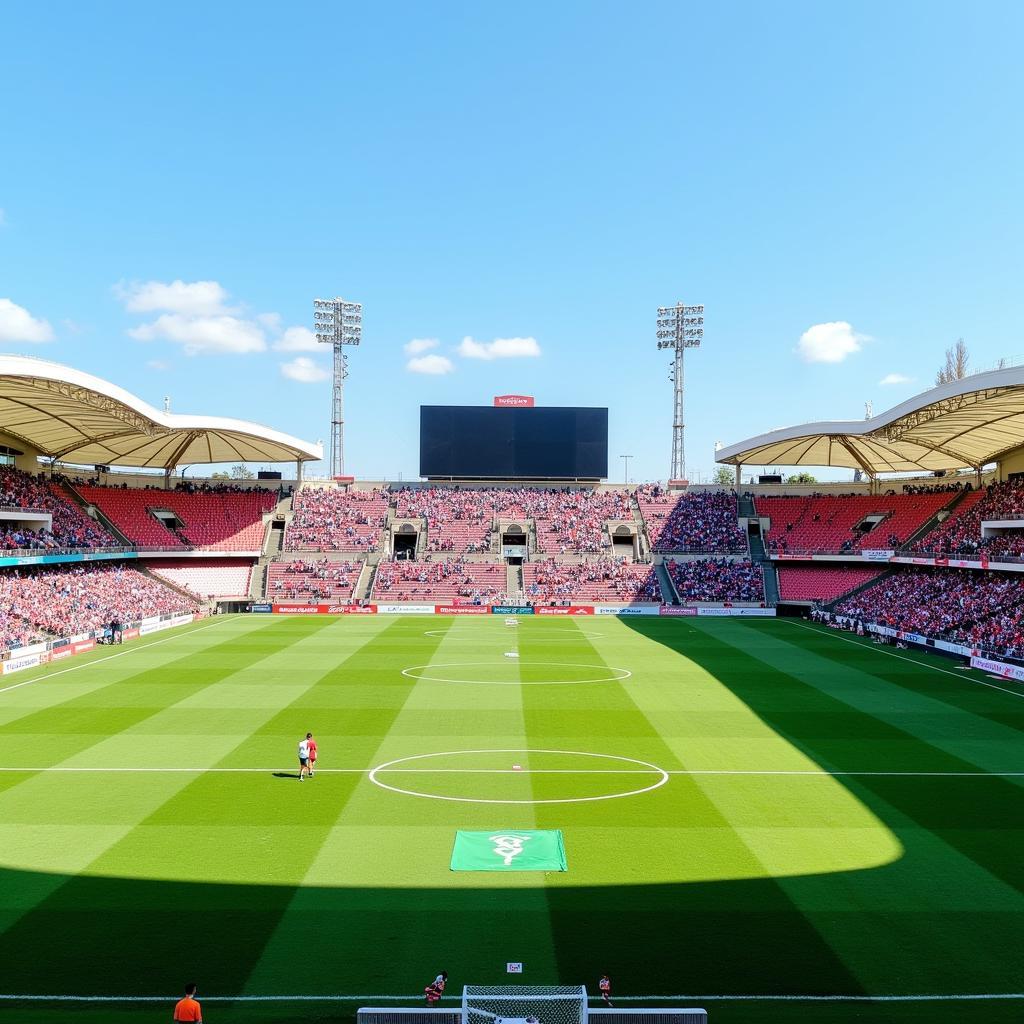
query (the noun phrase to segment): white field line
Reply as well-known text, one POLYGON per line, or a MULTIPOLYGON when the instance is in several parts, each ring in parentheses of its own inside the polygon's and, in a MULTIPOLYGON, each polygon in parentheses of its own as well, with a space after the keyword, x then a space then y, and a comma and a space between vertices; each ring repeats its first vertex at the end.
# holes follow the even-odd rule
MULTIPOLYGON (((1024 777, 1024 771, 916 771, 838 770, 712 769, 665 770, 663 774, 682 776, 749 776, 860 777, 1008 778, 1024 777)), ((127 773, 246 774, 296 773, 296 766, 274 767, 199 767, 65 766, 0 766, 0 773, 127 773)), ((368 775, 374 771, 378 774, 486 774, 621 775, 625 774, 662 775, 661 769, 511 769, 369 768, 319 768, 315 774, 351 774, 368 775)))
POLYGON ((145 649, 203 631, 221 623, 213 622, 195 629, 137 646, 133 646, 124 651, 97 659, 85 662, 51 673, 46 673, 10 686, 0 688, 0 693, 11 691, 37 682, 50 680, 67 673, 83 669, 138 652, 145 649))
MULTIPOLYGON (((848 994, 823 995, 801 994, 702 994, 633 996, 615 996, 616 1002, 694 1003, 716 1001, 735 1001, 848 1002, 865 1003, 888 1002, 936 1002, 1015 1001, 1024 1000, 1024 993, 1004 993, 848 994)), ((199 992, 201 1002, 246 1003, 318 1002, 323 1003, 358 1002, 371 1004, 375 1002, 423 1002, 423 995, 292 994, 209 996, 199 992)), ((69 995, 0 993, 0 1001, 11 1002, 66 1003, 171 1003, 180 998, 180 993, 169 995, 69 995)), ((454 1003, 461 1002, 461 996, 442 996, 442 1000, 454 1003)))
MULTIPOLYGON (((927 664, 914 658, 908 657, 886 649, 880 645, 870 644, 871 648, 879 648, 878 652, 893 657, 912 663, 924 669, 949 675, 962 681, 966 678, 962 671, 958 672, 927 664)), ((1019 697, 1024 697, 1024 691, 1014 690, 983 681, 972 676, 967 676, 967 680, 1019 697)), ((862 647, 868 647, 869 643, 862 643, 849 637, 835 636, 836 639, 862 647)), ((791 625, 820 634, 825 631, 800 623, 792 622, 791 625)))

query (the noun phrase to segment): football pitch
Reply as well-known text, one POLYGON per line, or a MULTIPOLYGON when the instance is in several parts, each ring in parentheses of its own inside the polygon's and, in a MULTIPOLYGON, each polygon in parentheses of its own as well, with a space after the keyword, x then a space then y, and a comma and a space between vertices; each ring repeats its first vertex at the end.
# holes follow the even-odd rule
POLYGON ((701 1004, 718 1021, 1017 1021, 1023 1013, 1024 938, 1024 687, 955 669, 950 661, 898 651, 787 620, 546 618, 370 616, 289 618, 252 615, 218 619, 0 681, 0 1008, 9 1023, 166 1021, 181 985, 196 979, 209 1023, 349 1021, 357 1005, 412 1004, 438 971, 449 971, 449 997, 469 984, 586 984, 593 995, 602 971, 611 974, 618 1006, 701 1004), (524 835, 533 830, 561 832, 567 870, 525 870, 524 835), (476 856, 498 870, 451 870, 456 831, 484 833, 476 856), (316 778, 298 782, 295 749, 308 730, 320 745, 316 778), (958 997, 945 1002, 893 997, 958 997))

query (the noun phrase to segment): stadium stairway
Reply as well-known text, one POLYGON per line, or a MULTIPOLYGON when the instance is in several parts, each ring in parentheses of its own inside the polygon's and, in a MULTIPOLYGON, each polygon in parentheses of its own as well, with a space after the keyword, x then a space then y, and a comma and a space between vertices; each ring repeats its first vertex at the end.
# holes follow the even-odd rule
POLYGON ((353 591, 353 599, 358 602, 366 599, 370 592, 377 568, 376 564, 371 566, 368 562, 364 562, 360 572, 360 577, 353 591))
MULTIPOLYGON (((761 566, 763 579, 766 605, 773 607, 779 603, 780 595, 777 571, 775 565, 767 554, 763 539, 760 535, 748 535, 748 544, 750 559, 753 564, 761 566)), ((740 515, 743 516, 742 505, 740 515)))
POLYGON ((960 491, 955 493, 953 499, 939 510, 936 515, 927 520, 923 525, 903 542, 900 549, 907 550, 930 533, 949 517, 971 491, 960 491))
POLYGON ((840 602, 855 596, 863 591, 880 583, 898 572, 898 568, 891 568, 855 587, 831 601, 823 605, 826 609, 831 610, 840 602))
POLYGON ((655 572, 665 603, 676 605, 682 604, 678 592, 672 579, 670 574, 666 569, 664 561, 660 561, 654 565, 655 572))
POLYGON ((635 491, 631 496, 630 506, 636 527, 637 541, 637 560, 643 561, 649 558, 651 550, 651 544, 646 530, 646 526, 635 491))
POLYGON ((145 576, 164 587, 190 600, 203 604, 209 603, 206 598, 201 597, 192 591, 168 579, 153 573, 148 565, 140 561, 132 562, 132 568, 138 568, 145 576))
POLYGON ((60 487, 70 501, 80 506, 93 518, 126 547, 134 547, 134 543, 109 520, 105 517, 97 506, 89 504, 71 483, 63 482, 60 487))
POLYGON ((738 505, 738 514, 739 518, 755 518, 756 514, 753 499, 749 494, 745 494, 737 499, 738 505))
POLYGON ((507 576, 506 591, 509 597, 517 596, 523 594, 525 590, 523 571, 521 566, 509 564, 507 567, 507 576))
POLYGON ((262 559, 253 567, 250 577, 250 587, 249 596, 254 600, 261 601, 265 598, 266 594, 268 571, 268 563, 262 559))

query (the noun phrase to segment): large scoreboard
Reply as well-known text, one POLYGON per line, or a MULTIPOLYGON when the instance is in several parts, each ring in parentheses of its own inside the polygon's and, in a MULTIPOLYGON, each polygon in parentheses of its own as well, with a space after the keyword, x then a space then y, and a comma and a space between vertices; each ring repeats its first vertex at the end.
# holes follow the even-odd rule
POLYGON ((608 472, 608 408, 560 407, 514 407, 420 406, 420 475, 429 479, 504 480, 542 480, 563 481, 604 479, 608 472))

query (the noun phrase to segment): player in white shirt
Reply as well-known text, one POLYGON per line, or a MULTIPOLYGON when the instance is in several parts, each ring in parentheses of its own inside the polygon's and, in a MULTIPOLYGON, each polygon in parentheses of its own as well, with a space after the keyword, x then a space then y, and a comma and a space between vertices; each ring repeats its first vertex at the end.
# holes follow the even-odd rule
POLYGON ((307 738, 303 738, 298 745, 298 755, 300 767, 299 780, 301 782, 310 770, 309 765, 309 747, 307 738))

